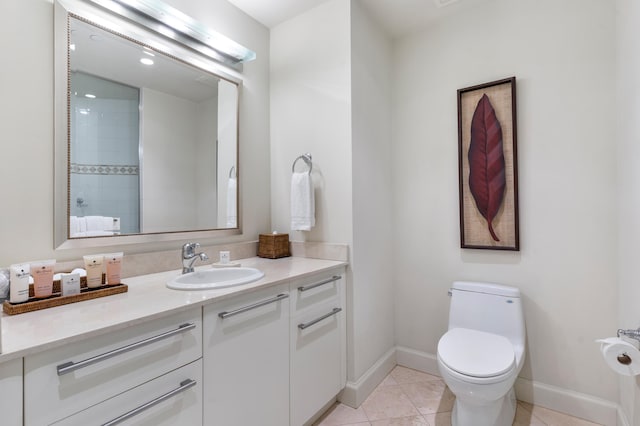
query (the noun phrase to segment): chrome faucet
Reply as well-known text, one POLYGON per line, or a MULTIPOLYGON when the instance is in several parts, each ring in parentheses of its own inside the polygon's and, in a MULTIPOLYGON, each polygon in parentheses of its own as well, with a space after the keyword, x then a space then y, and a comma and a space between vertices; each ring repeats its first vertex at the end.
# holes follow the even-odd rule
POLYGON ((184 274, 189 273, 195 271, 193 266, 196 260, 201 259, 199 260, 205 261, 210 258, 203 252, 199 253, 195 253, 196 248, 200 247, 200 243, 185 243, 182 248, 182 263, 183 267, 182 272, 184 274))

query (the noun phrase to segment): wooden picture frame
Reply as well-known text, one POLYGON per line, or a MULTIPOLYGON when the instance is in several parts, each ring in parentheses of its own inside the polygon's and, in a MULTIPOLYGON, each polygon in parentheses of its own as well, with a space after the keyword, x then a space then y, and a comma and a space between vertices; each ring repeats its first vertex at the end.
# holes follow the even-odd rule
POLYGON ((519 223, 518 200, 516 116, 516 78, 512 77, 458 90, 459 195, 460 215, 460 234, 461 248, 466 248, 519 251, 519 223))

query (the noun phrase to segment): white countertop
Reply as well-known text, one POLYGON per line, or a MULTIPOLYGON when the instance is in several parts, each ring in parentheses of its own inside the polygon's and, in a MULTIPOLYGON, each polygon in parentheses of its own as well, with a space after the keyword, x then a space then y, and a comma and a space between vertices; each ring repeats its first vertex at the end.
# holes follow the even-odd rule
MULTIPOLYGON (((0 362, 6 361, 102 334, 213 302, 285 282, 344 265, 344 262, 296 257, 290 257, 273 260, 255 257, 237 260, 242 266, 260 269, 266 274, 261 280, 230 288, 214 290, 183 291, 166 288, 166 282, 179 275, 180 271, 163 272, 123 279, 128 286, 128 292, 12 316, 2 314, 2 352, 0 362)), ((211 268, 210 264, 195 268, 197 270, 211 268)))

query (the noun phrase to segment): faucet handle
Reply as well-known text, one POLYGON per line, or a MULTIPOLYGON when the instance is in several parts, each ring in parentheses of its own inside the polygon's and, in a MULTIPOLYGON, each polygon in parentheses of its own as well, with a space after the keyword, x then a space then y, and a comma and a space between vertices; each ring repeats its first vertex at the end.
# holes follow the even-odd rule
POLYGON ((195 249, 201 246, 200 245, 199 243, 185 243, 182 248, 182 252, 183 258, 192 257, 195 255, 195 249))

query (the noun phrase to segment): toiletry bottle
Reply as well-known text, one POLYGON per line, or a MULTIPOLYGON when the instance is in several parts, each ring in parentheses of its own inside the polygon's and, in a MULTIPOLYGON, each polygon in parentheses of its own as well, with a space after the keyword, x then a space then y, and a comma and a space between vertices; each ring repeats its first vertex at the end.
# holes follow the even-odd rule
POLYGON ((31 262, 30 267, 30 271, 34 281, 33 285, 35 298, 46 298, 51 296, 53 291, 53 279, 55 263, 55 260, 46 260, 44 261, 31 262))
POLYGON ((61 284, 60 282, 62 296, 67 296, 81 293, 80 276, 78 273, 70 273, 66 274, 62 274, 61 277, 61 284))
POLYGON ((104 255, 87 255, 82 257, 83 258, 87 275, 86 277, 87 283, 87 288, 96 288, 102 286, 102 276, 104 255))
POLYGON ((9 299, 10 303, 17 303, 26 302, 29 297, 29 288, 30 266, 29 264, 16 264, 10 266, 10 297, 9 299))
POLYGON ((121 275, 122 267, 123 253, 111 253, 104 255, 106 264, 106 280, 108 285, 116 285, 121 283, 121 275))

